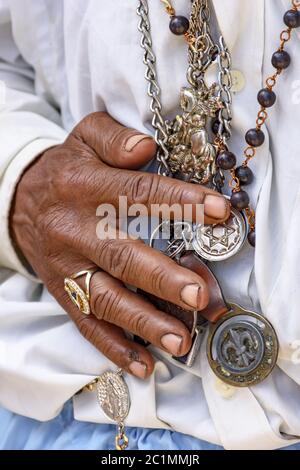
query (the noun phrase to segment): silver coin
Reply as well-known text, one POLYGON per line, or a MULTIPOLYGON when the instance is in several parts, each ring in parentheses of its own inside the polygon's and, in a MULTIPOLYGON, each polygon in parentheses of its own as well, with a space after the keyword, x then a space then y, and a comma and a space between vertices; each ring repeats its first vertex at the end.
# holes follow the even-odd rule
POLYGON ((128 387, 120 372, 115 372, 107 371, 99 377, 97 385, 97 395, 100 406, 107 418, 117 423, 123 423, 128 416, 130 409, 130 396, 128 387))
POLYGON ((216 262, 226 260, 237 254, 240 251, 244 244, 247 236, 247 226, 244 216, 236 210, 232 208, 230 217, 226 223, 217 225, 199 225, 195 227, 194 232, 193 248, 200 257, 211 262, 216 262))
POLYGON ((239 387, 248 387, 260 383, 267 378, 272 371, 276 364, 278 355, 278 340, 275 330, 267 319, 258 313, 247 311, 236 305, 232 305, 232 310, 229 314, 224 316, 216 325, 212 326, 207 345, 207 354, 210 365, 215 374, 223 381, 232 386, 239 387))

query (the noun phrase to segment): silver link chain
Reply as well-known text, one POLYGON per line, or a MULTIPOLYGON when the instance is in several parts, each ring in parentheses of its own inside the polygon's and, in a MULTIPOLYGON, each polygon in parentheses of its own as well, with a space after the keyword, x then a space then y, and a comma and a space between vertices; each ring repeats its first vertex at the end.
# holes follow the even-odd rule
POLYGON ((159 164, 158 174, 165 176, 172 176, 168 164, 169 152, 166 146, 166 143, 168 139, 168 132, 166 123, 162 115, 161 91, 158 82, 156 67, 156 57, 153 50, 151 31, 151 26, 149 18, 149 9, 147 0, 139 0, 139 5, 137 12, 138 16, 140 17, 139 30, 142 34, 141 45, 144 51, 144 63, 146 66, 146 70, 145 77, 148 83, 148 96, 151 98, 150 109, 153 114, 152 125, 155 131, 155 139, 158 146, 157 160, 159 164))
POLYGON ((232 87, 232 78, 230 70, 231 70, 232 63, 230 54, 223 37, 221 35, 220 42, 218 48, 218 55, 219 75, 218 79, 219 85, 219 89, 218 96, 220 100, 223 104, 224 108, 219 111, 218 117, 219 125, 218 135, 226 148, 227 142, 230 138, 232 134, 231 126, 232 116, 232 95, 231 91, 232 87))
MULTIPOLYGON (((200 82, 204 80, 204 74, 211 64, 217 59, 219 69, 218 82, 219 86, 218 95, 224 106, 219 112, 217 118, 219 123, 218 138, 226 148, 231 134, 232 108, 232 98, 231 89, 232 85, 231 68, 231 57, 222 35, 217 45, 212 38, 210 27, 211 12, 209 6, 209 0, 191 0, 192 6, 190 21, 190 34, 196 38, 196 42, 189 45, 188 55, 189 59, 189 65, 187 75, 187 79, 192 87, 197 87, 200 82)), ((141 46, 144 51, 144 63, 146 67, 145 77, 148 83, 148 95, 151 99, 150 108, 153 115, 152 125, 155 131, 155 138, 158 148, 157 160, 159 164, 158 174, 165 176, 172 176, 168 163, 169 153, 167 146, 168 136, 168 124, 164 119, 162 113, 161 91, 158 81, 156 66, 156 58, 153 48, 148 0, 139 0, 139 5, 137 11, 140 20, 138 28, 142 35, 141 46)), ((219 176, 224 182, 224 174, 220 171, 219 176)), ((220 183, 215 183, 215 186, 220 186, 220 183)))
POLYGON ((209 24, 211 15, 207 0, 191 0, 192 4, 190 19, 190 26, 189 33, 195 38, 197 38, 195 43, 189 45, 189 50, 188 54, 189 58, 189 66, 187 75, 188 81, 192 87, 197 87, 199 81, 203 80, 204 73, 214 61, 213 57, 217 49, 212 38, 209 24))

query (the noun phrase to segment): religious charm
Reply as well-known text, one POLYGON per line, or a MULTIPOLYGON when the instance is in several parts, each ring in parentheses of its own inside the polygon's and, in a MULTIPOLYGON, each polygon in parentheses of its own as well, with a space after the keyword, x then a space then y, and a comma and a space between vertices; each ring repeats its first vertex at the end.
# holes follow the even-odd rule
POLYGON ((150 246, 163 252, 172 259, 178 259, 186 252, 193 251, 202 259, 206 261, 215 262, 223 261, 230 258, 238 253, 244 245, 247 235, 246 222, 244 216, 239 212, 232 208, 230 217, 226 223, 215 225, 195 224, 185 221, 164 221, 156 227, 151 236, 150 242, 150 246))
POLYGON ((185 251, 193 250, 192 244, 194 237, 194 225, 189 222, 165 220, 156 227, 153 232, 150 239, 150 247, 158 250, 162 252, 172 259, 179 259, 185 251))
POLYGON ((260 383, 267 378, 274 368, 276 364, 278 355, 278 340, 275 332, 272 326, 265 317, 257 313, 247 311, 236 305, 231 305, 232 309, 229 313, 219 320, 216 324, 212 326, 207 345, 207 354, 210 365, 214 373, 223 381, 232 386, 239 387, 249 387, 260 383))
POLYGON ((195 227, 194 231, 195 233, 192 245, 198 255, 205 260, 212 262, 217 262, 226 260, 237 254, 243 246, 247 237, 247 231, 245 218, 240 212, 232 208, 230 217, 224 224, 210 225, 201 224, 195 227))
MULTIPOLYGON (((208 284, 213 286, 210 304, 205 310, 198 313, 212 325, 207 346, 208 361, 215 374, 222 380, 233 386, 241 387, 252 386, 265 380, 275 367, 278 354, 278 340, 272 325, 261 315, 227 303, 223 297, 219 284, 204 261, 223 261, 238 253, 247 237, 251 246, 256 247, 255 212, 250 203, 250 197, 246 189, 255 179, 249 164, 265 141, 263 127, 268 117, 267 109, 275 105, 276 99, 274 88, 281 73, 291 64, 291 58, 285 48, 287 42, 291 39, 293 29, 299 27, 299 2, 292 0, 292 10, 285 13, 284 22, 288 28, 280 33, 280 43, 272 58, 272 65, 277 71, 267 78, 263 88, 256 94, 259 107, 255 127, 249 129, 245 136, 246 144, 243 161, 239 167, 237 158, 228 146, 232 133, 232 95, 231 54, 222 35, 216 41, 210 23, 212 13, 209 0, 191 0, 191 11, 189 19, 178 15, 171 0, 161 0, 170 18, 170 29, 173 34, 183 37, 188 46, 187 87, 182 89, 181 96, 182 113, 171 122, 164 119, 160 88, 156 68, 157 60, 153 46, 148 0, 139 0, 138 15, 140 19, 138 28, 142 36, 141 45, 144 51, 143 61, 146 67, 145 77, 148 83, 148 95, 150 99, 150 109, 153 116, 152 123, 158 148, 157 156, 158 174, 208 186, 222 194, 226 179, 225 172, 229 172, 232 210, 229 220, 223 224, 210 226, 183 222, 162 222, 152 234, 151 246, 160 250, 186 268, 198 273, 208 284), (205 73, 214 62, 218 69, 218 89, 215 85, 208 87, 205 83, 205 73), (213 144, 207 131, 210 117, 215 119, 210 123, 214 137, 213 144), (171 236, 159 238, 168 230, 171 236)), ((178 317, 182 312, 168 304, 168 312, 178 317)))
POLYGON ((216 95, 216 83, 209 87, 202 81, 198 88, 183 88, 181 91, 181 106, 183 113, 177 116, 173 122, 168 124, 168 139, 166 143, 169 153, 169 164, 171 172, 176 176, 187 181, 194 182, 205 185, 211 182, 216 173, 216 149, 209 141, 206 129, 207 121, 208 117, 215 117, 217 112, 222 108, 222 103, 216 95))
POLYGON ((124 422, 128 415, 130 410, 130 396, 128 387, 122 375, 122 371, 121 370, 117 372, 112 372, 110 371, 106 372, 99 377, 97 381, 97 395, 100 406, 106 417, 112 421, 117 423, 118 427, 118 433, 116 437, 116 450, 125 450, 128 446, 129 442, 125 432, 124 422))

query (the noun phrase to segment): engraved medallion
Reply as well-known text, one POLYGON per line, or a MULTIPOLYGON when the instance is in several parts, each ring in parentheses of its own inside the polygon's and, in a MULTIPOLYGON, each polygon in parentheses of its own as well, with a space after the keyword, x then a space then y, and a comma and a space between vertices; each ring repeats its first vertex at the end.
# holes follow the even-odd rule
POLYGON ((238 253, 244 244, 247 236, 247 232, 245 219, 241 213, 232 208, 230 218, 224 224, 216 225, 198 225, 194 230, 195 234, 193 242, 193 248, 200 257, 208 261, 213 262, 222 261, 230 258, 238 253))
POLYGON ((242 249, 247 237, 247 226, 244 216, 238 211, 232 208, 230 218, 223 224, 214 225, 194 224, 189 222, 175 221, 163 221, 153 232, 150 239, 150 246, 164 253, 171 258, 179 258, 184 252, 193 251, 204 260, 212 262, 224 261, 234 256, 242 249))
POLYGON ((122 376, 122 372, 114 372, 108 371, 100 376, 97 383, 97 395, 100 406, 107 418, 119 424, 124 422, 128 415, 130 410, 130 398, 128 386, 122 376))
POLYGON ((247 311, 236 305, 232 305, 232 311, 221 319, 217 324, 212 326, 207 345, 207 353, 209 362, 212 369, 217 376, 226 383, 236 387, 248 387, 260 383, 267 378, 274 368, 276 364, 278 355, 278 341, 275 330, 267 319, 258 313, 247 311))

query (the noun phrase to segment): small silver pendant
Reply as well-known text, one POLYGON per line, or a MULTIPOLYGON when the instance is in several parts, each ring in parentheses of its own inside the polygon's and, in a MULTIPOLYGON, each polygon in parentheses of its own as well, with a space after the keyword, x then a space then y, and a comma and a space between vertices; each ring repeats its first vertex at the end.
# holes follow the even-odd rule
POLYGON ((230 217, 226 223, 218 225, 198 225, 194 230, 194 237, 192 245, 197 254, 202 258, 210 262, 215 262, 227 260, 235 255, 240 251, 244 244, 247 236, 247 229, 244 216, 236 210, 232 208, 230 217))
POLYGON ((232 208, 230 217, 226 223, 218 225, 193 224, 189 222, 173 221, 175 222, 166 221, 162 222, 153 232, 150 241, 150 246, 163 252, 171 258, 179 258, 185 251, 194 251, 198 256, 206 261, 213 262, 217 262, 226 260, 234 256, 242 249, 247 237, 247 226, 244 216, 239 212, 232 208), (166 234, 169 238, 167 240, 166 234))
POLYGON ((273 327, 267 319, 258 313, 247 311, 233 303, 231 312, 223 317, 217 324, 212 326, 207 343, 207 354, 210 366, 215 374, 223 381, 231 386, 240 387, 250 387, 262 382, 267 378, 274 368, 277 362, 279 345, 276 333, 273 327))
POLYGON ((107 371, 99 377, 97 384, 97 395, 100 406, 108 419, 119 424, 125 422, 130 410, 130 396, 128 387, 122 375, 122 371, 116 372, 107 371))

